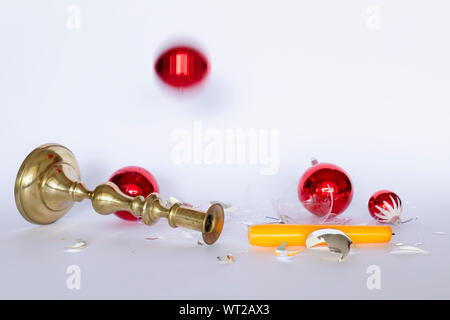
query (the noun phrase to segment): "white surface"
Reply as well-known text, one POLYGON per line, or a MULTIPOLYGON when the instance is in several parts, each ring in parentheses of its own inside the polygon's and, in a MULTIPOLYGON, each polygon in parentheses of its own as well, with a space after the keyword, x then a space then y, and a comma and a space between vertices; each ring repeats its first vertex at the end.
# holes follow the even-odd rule
POLYGON ((450 7, 447 1, 282 1, 164 1, 157 4, 146 1, 1 1, 0 91, 2 154, 0 192, 2 217, 0 227, 0 298, 450 298, 449 235, 433 235, 434 230, 450 232, 449 188, 450 170, 449 85, 450 75, 450 22, 447 17, 450 7), (172 230, 162 221, 154 227, 127 224, 114 217, 96 216, 88 202, 76 205, 68 215, 52 226, 35 227, 24 221, 14 206, 13 185, 20 163, 35 146, 54 141, 68 146, 78 158, 84 180, 90 188, 104 181, 116 170, 127 165, 141 165, 156 175, 164 197, 172 195, 195 204, 217 199, 252 209, 239 212, 241 218, 274 214, 271 201, 297 182, 312 157, 344 167, 352 178, 356 192, 351 205, 343 216, 370 222, 365 204, 372 193, 384 187, 397 192, 408 205, 405 216, 419 216, 419 222, 397 229, 396 241, 413 244, 419 240, 430 255, 389 256, 390 247, 357 249, 343 264, 327 263, 308 253, 298 254, 287 264, 275 259, 271 250, 248 247, 245 225, 229 223, 218 243, 211 247, 198 246, 195 239, 187 239, 181 230, 172 230), (260 165, 175 164, 170 156, 175 145, 170 136, 177 129, 193 130, 194 122, 200 121, 205 129, 279 129, 279 172, 274 175, 260 175, 260 165), (180 39, 196 43, 209 57, 212 71, 204 87, 184 95, 172 92, 160 84, 153 71, 153 62, 165 45, 180 39), (66 289, 66 267, 76 264, 81 267, 82 290, 66 289), (366 268, 373 264, 381 267, 382 290, 368 290, 366 268), (68 6, 77 4, 81 10, 81 29, 66 28, 68 6), (381 9, 379 31, 367 26, 372 5, 381 9), (75 254, 63 250, 78 238, 87 239, 89 247, 75 254), (236 257, 236 264, 220 265, 217 256, 249 249, 236 257), (144 240, 159 232, 173 235, 176 239, 144 240))

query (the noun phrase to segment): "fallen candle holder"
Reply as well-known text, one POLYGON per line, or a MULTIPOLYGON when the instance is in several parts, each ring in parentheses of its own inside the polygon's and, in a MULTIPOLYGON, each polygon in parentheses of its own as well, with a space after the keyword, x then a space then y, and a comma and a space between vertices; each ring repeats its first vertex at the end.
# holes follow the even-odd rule
POLYGON ((166 218, 171 227, 183 227, 202 232, 203 241, 207 244, 211 245, 219 238, 224 224, 224 211, 222 205, 218 203, 212 204, 206 212, 195 210, 180 203, 175 203, 168 206, 164 205, 160 198, 158 193, 151 193, 145 200, 143 196, 131 197, 121 192, 118 186, 111 182, 102 183, 93 190, 88 190, 80 180, 80 172, 76 159, 69 149, 61 145, 55 144, 45 144, 32 151, 23 162, 16 177, 15 186, 15 199, 18 210, 27 221, 37 224, 49 224, 56 221, 67 213, 75 203, 90 198, 94 210, 103 215, 110 214, 120 210, 128 211, 148 225, 155 223, 161 217, 166 218))

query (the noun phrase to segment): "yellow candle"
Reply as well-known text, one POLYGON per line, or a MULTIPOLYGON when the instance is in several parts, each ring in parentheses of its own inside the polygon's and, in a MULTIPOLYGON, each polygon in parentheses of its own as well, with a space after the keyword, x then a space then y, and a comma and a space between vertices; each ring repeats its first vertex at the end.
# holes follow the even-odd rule
POLYGON ((257 246, 274 247, 279 246, 285 242, 287 246, 304 246, 307 236, 312 232, 316 230, 330 228, 339 230, 345 233, 355 244, 370 243, 379 243, 390 242, 392 235, 392 230, 390 226, 374 226, 352 225, 301 225, 279 224, 263 224, 250 226, 248 230, 248 239, 250 244, 257 246))

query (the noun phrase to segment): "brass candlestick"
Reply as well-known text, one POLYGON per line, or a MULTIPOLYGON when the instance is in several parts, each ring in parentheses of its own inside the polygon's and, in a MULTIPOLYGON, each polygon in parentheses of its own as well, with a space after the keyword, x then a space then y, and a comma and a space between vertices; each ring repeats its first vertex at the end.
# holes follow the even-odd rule
POLYGON ((118 186, 110 182, 100 184, 92 191, 88 190, 80 180, 80 173, 78 165, 74 156, 69 149, 61 145, 55 144, 45 144, 32 151, 23 162, 16 177, 15 188, 15 199, 17 207, 23 217, 31 223, 40 224, 51 224, 68 212, 75 202, 79 202, 85 199, 90 199, 95 212, 105 215, 121 210, 130 211, 135 217, 140 217, 145 224, 150 225, 154 223, 161 217, 167 218, 170 226, 175 228, 179 226, 202 232, 203 239, 206 244, 213 244, 219 237, 223 227, 224 219, 224 212, 221 204, 213 204, 205 213, 176 203, 169 207, 162 204, 159 194, 153 193, 146 198, 139 196, 134 198, 126 195, 119 190, 118 186))

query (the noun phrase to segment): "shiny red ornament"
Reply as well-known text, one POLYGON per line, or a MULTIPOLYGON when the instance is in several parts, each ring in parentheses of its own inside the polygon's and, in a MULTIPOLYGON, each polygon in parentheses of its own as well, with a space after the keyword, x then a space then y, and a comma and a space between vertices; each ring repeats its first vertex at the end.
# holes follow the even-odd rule
POLYGON ((318 164, 317 161, 313 161, 313 166, 306 171, 301 178, 298 185, 298 195, 299 199, 305 208, 316 216, 322 217, 330 214, 337 215, 341 213, 347 208, 351 201, 353 196, 353 192, 351 180, 344 170, 334 164, 322 163, 318 164))
MULTIPOLYGON (((118 186, 121 191, 127 195, 134 197, 139 196, 147 197, 150 194, 154 192, 159 192, 159 187, 156 180, 152 174, 146 170, 140 167, 134 166, 129 166, 118 170, 111 176, 109 180, 118 186)), ((133 221, 137 220, 137 218, 127 211, 116 211, 115 215, 122 219, 126 220, 133 221)))
POLYGON ((207 75, 209 71, 209 65, 208 61, 204 55, 194 48, 182 46, 178 46, 169 49, 160 55, 155 64, 155 70, 159 77, 167 84, 176 88, 185 88, 193 86, 201 82, 207 75))
POLYGON ((380 190, 373 194, 369 200, 368 204, 368 208, 371 216, 380 222, 385 223, 390 223, 397 224, 401 223, 400 216, 402 212, 402 203, 400 199, 394 192, 387 190, 380 190))

